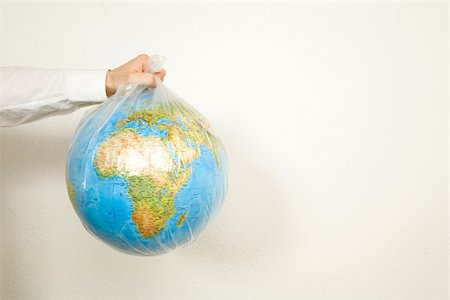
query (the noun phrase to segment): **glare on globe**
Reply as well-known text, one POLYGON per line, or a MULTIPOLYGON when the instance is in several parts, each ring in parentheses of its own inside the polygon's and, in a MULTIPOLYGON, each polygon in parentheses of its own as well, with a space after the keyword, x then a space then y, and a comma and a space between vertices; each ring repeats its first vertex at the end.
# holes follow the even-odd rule
POLYGON ((184 103, 173 99, 165 99, 150 89, 144 89, 124 99, 112 99, 88 115, 79 127, 72 142, 68 157, 66 173, 68 192, 74 208, 86 229, 95 236, 117 250, 134 255, 156 255, 165 253, 195 240, 222 205, 227 190, 227 164, 225 151, 219 139, 212 134, 200 115, 184 103))

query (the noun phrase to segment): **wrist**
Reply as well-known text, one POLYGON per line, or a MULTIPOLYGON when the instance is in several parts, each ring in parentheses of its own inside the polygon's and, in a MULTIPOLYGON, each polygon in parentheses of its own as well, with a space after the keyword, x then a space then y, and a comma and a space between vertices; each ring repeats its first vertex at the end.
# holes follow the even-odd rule
POLYGON ((115 85, 115 75, 113 70, 108 70, 105 81, 105 89, 107 97, 110 97, 115 94, 116 90, 115 85))

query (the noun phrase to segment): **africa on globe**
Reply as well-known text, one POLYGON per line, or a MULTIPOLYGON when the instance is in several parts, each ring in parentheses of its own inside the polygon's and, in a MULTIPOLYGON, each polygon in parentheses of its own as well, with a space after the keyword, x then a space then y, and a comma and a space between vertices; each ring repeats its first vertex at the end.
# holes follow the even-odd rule
POLYGON ((87 230, 98 238, 119 251, 129 254, 151 256, 165 253, 195 240, 220 208, 225 197, 227 186, 227 164, 225 151, 219 139, 211 133, 202 116, 186 103, 173 94, 160 84, 156 90, 139 88, 132 91, 115 97, 89 114, 78 128, 71 145, 67 162, 66 177, 69 196, 75 210, 87 230))

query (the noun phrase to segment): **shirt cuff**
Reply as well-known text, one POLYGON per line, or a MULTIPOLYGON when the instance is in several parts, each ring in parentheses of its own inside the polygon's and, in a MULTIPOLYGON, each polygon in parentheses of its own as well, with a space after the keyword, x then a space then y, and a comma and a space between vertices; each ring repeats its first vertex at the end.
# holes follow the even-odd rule
POLYGON ((105 83, 108 70, 88 70, 86 71, 67 71, 65 75, 66 91, 68 100, 72 101, 91 102, 101 102, 107 99, 105 83))

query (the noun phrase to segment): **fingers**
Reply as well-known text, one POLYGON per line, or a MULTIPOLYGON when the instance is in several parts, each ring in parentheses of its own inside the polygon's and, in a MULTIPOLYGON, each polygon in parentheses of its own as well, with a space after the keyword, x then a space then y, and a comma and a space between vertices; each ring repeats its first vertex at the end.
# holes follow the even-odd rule
POLYGON ((155 73, 154 75, 157 77, 162 81, 164 81, 164 76, 165 78, 166 73, 165 69, 163 69, 160 71, 155 73))
POLYGON ((116 91, 118 87, 122 85, 133 84, 138 84, 147 87, 155 88, 156 86, 155 78, 157 78, 163 82, 166 72, 164 69, 156 73, 152 74, 148 73, 144 73, 144 67, 146 63, 150 57, 145 54, 141 54, 136 57, 123 65, 115 69, 108 71, 105 82, 106 92, 108 97, 112 96, 116 91))
POLYGON ((164 69, 154 74, 146 73, 132 73, 130 74, 128 79, 128 83, 142 85, 146 87, 150 87, 155 88, 156 84, 155 77, 159 78, 162 82, 163 81, 166 73, 164 69))
POLYGON ((150 58, 149 55, 145 54, 141 54, 139 55, 127 63, 127 64, 130 68, 131 69, 140 72, 144 72, 145 65, 149 59, 150 58))
POLYGON ((141 54, 139 55, 135 58, 133 59, 141 62, 146 62, 150 57, 149 55, 145 54, 141 54))
POLYGON ((120 71, 129 72, 144 72, 144 67, 149 58, 150 57, 146 54, 140 54, 117 68, 115 69, 120 71))

